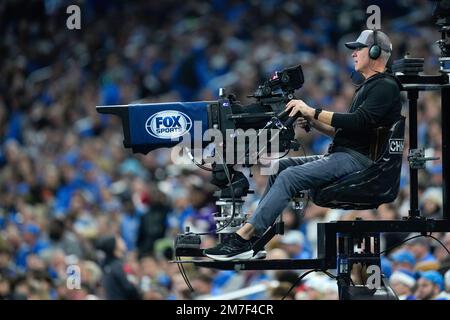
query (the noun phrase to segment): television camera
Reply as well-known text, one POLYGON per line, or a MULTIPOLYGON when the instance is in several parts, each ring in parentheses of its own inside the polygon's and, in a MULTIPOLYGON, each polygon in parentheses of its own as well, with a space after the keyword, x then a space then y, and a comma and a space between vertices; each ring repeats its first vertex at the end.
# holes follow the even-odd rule
MULTIPOLYGON (((292 149, 297 150, 298 145, 294 138, 295 134, 293 125, 298 115, 290 118, 285 110, 286 103, 295 97, 295 91, 303 86, 304 78, 301 66, 297 65, 277 72, 257 88, 254 93, 248 96, 256 101, 248 105, 242 105, 233 94, 226 94, 222 87, 219 91, 219 99, 215 101, 154 103, 109 106, 97 106, 97 112, 121 116, 124 133, 124 146, 136 153, 146 154, 151 151, 159 148, 176 146, 182 137, 182 143, 193 161, 202 168, 211 171, 212 177, 211 182, 220 189, 214 195, 219 199, 216 203, 221 210, 214 217, 219 234, 233 233, 246 222, 246 214, 242 211, 243 199, 250 192, 248 179, 242 172, 234 169, 235 164, 250 167, 257 163, 262 154, 285 153, 292 149), (209 143, 213 144, 213 156, 202 160, 200 164, 196 161, 191 151, 195 149, 205 149, 209 143), (210 163, 210 168, 204 165, 210 163)), ((311 127, 307 125, 304 130, 309 131, 311 127)))

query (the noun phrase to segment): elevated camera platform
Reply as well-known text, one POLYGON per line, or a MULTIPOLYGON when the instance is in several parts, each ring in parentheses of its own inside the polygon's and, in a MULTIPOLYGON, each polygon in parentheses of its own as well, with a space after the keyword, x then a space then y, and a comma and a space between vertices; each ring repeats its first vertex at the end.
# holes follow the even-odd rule
MULTIPOLYGON (((435 232, 450 232, 450 221, 446 220, 420 219, 405 219, 403 220, 369 221, 360 220, 350 221, 338 221, 326 223, 319 223, 317 226, 318 242, 318 257, 315 259, 274 259, 223 261, 216 261, 203 259, 179 260, 172 262, 183 264, 193 264, 199 267, 211 268, 223 270, 234 270, 238 271, 251 270, 307 270, 312 269, 321 270, 336 269, 338 254, 342 252, 344 246, 348 246, 348 244, 339 244, 338 239, 344 235, 351 235, 353 245, 359 246, 366 240, 367 246, 366 254, 370 254, 371 248, 376 244, 374 242, 370 243, 366 239, 383 232, 400 232, 407 233, 418 232, 425 235, 435 232)), ((201 249, 189 248, 176 248, 176 255, 180 257, 204 257, 201 249)), ((274 226, 267 232, 274 235, 274 226)), ((266 243, 256 243, 263 247, 266 243)), ((379 252, 375 252, 375 256, 379 255, 379 252)))

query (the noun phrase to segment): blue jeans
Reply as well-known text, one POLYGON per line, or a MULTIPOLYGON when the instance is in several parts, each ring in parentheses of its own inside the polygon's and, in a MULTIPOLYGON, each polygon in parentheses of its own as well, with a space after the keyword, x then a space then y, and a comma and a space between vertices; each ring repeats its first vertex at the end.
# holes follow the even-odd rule
POLYGON ((256 235, 261 236, 266 230, 276 219, 286 207, 295 194, 303 190, 316 189, 326 185, 346 175, 363 169, 369 166, 362 163, 348 153, 344 152, 335 152, 330 154, 304 157, 293 157, 279 160, 278 172, 270 176, 268 182, 266 189, 260 201, 258 206, 248 222, 256 229, 256 235))

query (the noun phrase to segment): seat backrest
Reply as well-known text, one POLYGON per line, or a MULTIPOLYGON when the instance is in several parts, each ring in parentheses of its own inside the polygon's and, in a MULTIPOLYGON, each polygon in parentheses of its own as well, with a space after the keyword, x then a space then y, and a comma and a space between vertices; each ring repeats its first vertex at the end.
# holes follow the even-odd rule
POLYGON ((383 149, 379 156, 372 165, 365 169, 353 173, 317 190, 312 190, 312 199, 318 206, 333 208, 360 210, 377 208, 380 204, 391 202, 396 198, 399 190, 404 141, 405 117, 402 116, 400 120, 393 124, 388 133, 386 139, 383 149))
POLYGON ((392 161, 399 160, 401 161, 403 156, 404 140, 405 117, 401 116, 401 119, 394 123, 390 129, 388 133, 381 153, 375 161, 376 163, 392 161))

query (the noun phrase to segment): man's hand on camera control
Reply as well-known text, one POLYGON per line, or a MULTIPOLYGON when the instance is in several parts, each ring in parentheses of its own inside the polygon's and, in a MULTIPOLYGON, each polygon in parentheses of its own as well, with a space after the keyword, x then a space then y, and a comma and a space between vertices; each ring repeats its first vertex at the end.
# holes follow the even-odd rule
POLYGON ((286 110, 291 110, 289 117, 293 117, 294 116, 299 112, 301 113, 302 117, 306 119, 307 120, 312 120, 314 116, 315 110, 315 109, 308 106, 304 101, 300 100, 292 100, 288 102, 286 106, 286 110))
POLYGON ((295 115, 300 112, 302 117, 312 123, 315 122, 316 126, 318 122, 330 126, 332 121, 333 112, 325 111, 321 111, 316 120, 315 121, 314 117, 316 111, 317 110, 309 106, 302 100, 298 99, 299 100, 292 100, 288 102, 286 106, 286 110, 290 110, 289 118, 295 115))
POLYGON ((301 116, 297 119, 296 124, 302 128, 306 127, 308 123, 314 128, 327 136, 334 137, 335 133, 335 128, 331 126, 331 121, 333 116, 333 112, 324 111, 320 112, 317 119, 314 119, 316 109, 309 107, 304 101, 300 100, 292 100, 286 105, 286 109, 291 111, 289 115, 290 117, 295 115, 299 112, 301 112, 301 116))
POLYGON ((313 128, 314 128, 320 132, 330 137, 334 137, 335 133, 335 128, 331 126, 316 120, 309 121, 302 117, 299 117, 296 121, 296 125, 299 127, 304 129, 308 124, 313 128))
POLYGON ((308 124, 314 125, 313 124, 313 122, 310 123, 309 121, 304 118, 300 116, 301 117, 297 118, 296 123, 297 126, 304 129, 308 124))

